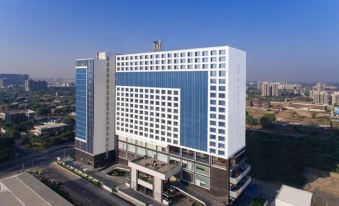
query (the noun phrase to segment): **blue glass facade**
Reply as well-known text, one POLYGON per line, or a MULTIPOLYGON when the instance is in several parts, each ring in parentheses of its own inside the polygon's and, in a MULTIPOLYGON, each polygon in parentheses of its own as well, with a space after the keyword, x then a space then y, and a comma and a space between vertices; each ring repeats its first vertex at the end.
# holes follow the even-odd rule
POLYGON ((87 141, 87 133, 86 135, 87 127, 87 94, 86 90, 87 78, 87 69, 85 68, 77 68, 76 71, 76 137, 83 140, 87 141))
POLYGON ((208 72, 206 71, 193 71, 195 72, 187 71, 188 72, 181 71, 179 72, 116 72, 116 86, 134 86, 145 87, 168 88, 180 88, 180 94, 180 145, 198 150, 207 151, 208 127, 208 72))
POLYGON ((335 107, 334 111, 336 115, 339 115, 339 107, 335 107))

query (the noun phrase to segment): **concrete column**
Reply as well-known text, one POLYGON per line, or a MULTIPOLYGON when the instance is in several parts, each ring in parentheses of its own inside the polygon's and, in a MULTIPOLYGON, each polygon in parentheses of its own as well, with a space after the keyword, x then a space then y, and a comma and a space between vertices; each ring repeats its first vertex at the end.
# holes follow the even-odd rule
POLYGON ((163 185, 163 183, 162 179, 158 178, 159 177, 154 177, 154 184, 153 191, 154 199, 159 202, 162 202, 163 185))
POLYGON ((131 168, 131 176, 130 174, 131 178, 130 176, 131 180, 130 178, 131 182, 131 188, 135 190, 137 189, 137 172, 136 168, 131 168))

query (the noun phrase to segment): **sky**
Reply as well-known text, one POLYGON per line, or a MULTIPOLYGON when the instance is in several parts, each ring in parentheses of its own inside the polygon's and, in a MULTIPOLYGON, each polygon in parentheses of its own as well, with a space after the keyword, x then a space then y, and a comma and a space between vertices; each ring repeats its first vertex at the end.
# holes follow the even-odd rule
POLYGON ((125 53, 151 51, 153 40, 161 39, 165 50, 224 45, 228 45, 247 51, 247 80, 297 81, 339 81, 339 0, 306 0, 302 1, 290 0, 161 0, 154 1, 148 0, 7 0, 0 0, 0 72, 15 73, 27 73, 34 77, 59 77, 74 78, 74 71, 75 59, 80 58, 93 57, 97 51, 104 51, 125 53))

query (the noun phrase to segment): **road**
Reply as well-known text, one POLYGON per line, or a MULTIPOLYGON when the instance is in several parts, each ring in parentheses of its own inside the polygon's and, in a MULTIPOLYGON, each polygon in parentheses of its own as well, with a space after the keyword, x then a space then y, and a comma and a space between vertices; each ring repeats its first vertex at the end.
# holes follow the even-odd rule
POLYGON ((69 192, 72 198, 83 205, 89 206, 93 205, 98 206, 133 206, 121 198, 120 198, 102 189, 70 172, 65 170, 54 164, 52 164, 43 170, 52 176, 57 178, 62 183, 62 187, 69 192))
POLYGON ((44 151, 39 152, 35 152, 29 153, 26 151, 18 154, 16 159, 15 160, 11 160, 0 164, 0 178, 13 175, 24 170, 24 169, 33 168, 39 168, 44 167, 51 163, 51 162, 55 161, 58 156, 62 158, 65 156, 66 157, 73 153, 74 148, 74 144, 72 143, 66 143, 66 144, 55 146, 44 151))
POLYGON ((99 188, 91 183, 69 172, 62 169, 51 163, 55 162, 57 157, 61 157, 61 158, 69 156, 74 150, 74 143, 66 143, 66 144, 55 146, 44 151, 38 152, 33 152, 25 151, 18 149, 16 151, 18 154, 16 159, 5 162, 0 164, 0 179, 9 176, 19 173, 27 169, 41 169, 45 170, 52 175, 63 182, 63 185, 73 198, 81 202, 81 205, 92 206, 90 205, 101 206, 128 206, 132 205, 120 198, 104 190, 99 188))

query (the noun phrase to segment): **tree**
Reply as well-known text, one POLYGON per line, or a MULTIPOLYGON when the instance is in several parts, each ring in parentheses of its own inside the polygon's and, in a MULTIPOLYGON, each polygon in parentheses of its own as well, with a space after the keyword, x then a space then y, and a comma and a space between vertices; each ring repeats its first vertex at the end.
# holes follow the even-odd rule
POLYGON ((73 117, 69 116, 68 116, 64 118, 63 121, 65 124, 66 124, 70 127, 74 127, 75 125, 75 119, 73 117))
POLYGON ((274 114, 266 114, 262 117, 261 117, 259 122, 262 127, 265 128, 269 128, 273 126, 273 123, 276 119, 274 114))
POLYGON ((42 116, 50 114, 51 110, 50 108, 43 106, 42 106, 38 108, 36 113, 40 116, 42 116))
POLYGON ((251 115, 247 112, 246 113, 246 124, 251 125, 257 125, 258 121, 257 123, 257 119, 256 119, 251 115))
POLYGON ((14 139, 10 137, 0 137, 0 162, 4 161, 8 159, 9 159, 11 151, 12 147, 13 149, 14 143, 14 139))

